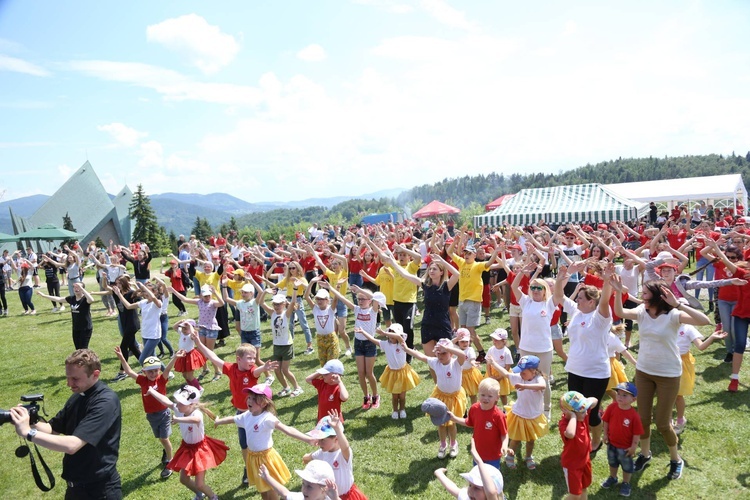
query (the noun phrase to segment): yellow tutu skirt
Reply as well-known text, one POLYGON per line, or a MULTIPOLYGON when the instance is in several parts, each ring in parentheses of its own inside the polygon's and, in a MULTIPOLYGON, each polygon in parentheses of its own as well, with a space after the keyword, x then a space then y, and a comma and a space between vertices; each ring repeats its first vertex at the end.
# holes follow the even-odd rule
POLYGON ((480 371, 477 367, 473 367, 467 370, 462 370, 462 387, 468 396, 476 396, 478 393, 478 387, 483 378, 480 371))
POLYGON ((624 367, 621 362, 621 361, 614 357, 610 358, 611 376, 606 390, 611 390, 620 383, 629 381, 627 375, 625 374, 624 367))
MULTIPOLYGON (((463 417, 463 416, 466 411, 466 394, 463 388, 460 388, 459 391, 452 393, 446 393, 435 387, 430 396, 439 400, 446 404, 447 407, 454 415, 463 417)), ((448 421, 444 426, 450 426, 454 425, 453 421, 448 421)))
POLYGON ((393 370, 386 366, 384 371, 379 380, 382 388, 387 392, 391 394, 399 394, 407 392, 415 388, 420 382, 420 377, 413 368, 409 364, 405 364, 401 369, 393 370))
POLYGON ((501 378, 499 373, 495 369, 488 365, 484 378, 492 378, 498 380, 500 385, 500 389, 499 396, 506 396, 510 394, 514 388, 512 387, 508 378, 504 377, 501 378))
POLYGON ((542 414, 534 419, 526 419, 518 416, 511 410, 507 415, 508 435, 510 440, 521 441, 523 442, 534 441, 548 433, 549 429, 546 417, 542 414))
POLYGON ((257 491, 261 493, 272 490, 266 481, 259 476, 259 470, 261 465, 265 465, 269 474, 281 484, 285 484, 290 480, 291 475, 289 470, 276 450, 270 447, 269 449, 258 452, 249 451, 246 465, 249 484, 255 485, 257 491))
POLYGON ((686 396, 693 395, 695 383, 695 360, 692 354, 689 352, 681 356, 682 362, 682 372, 678 394, 680 396, 686 396))

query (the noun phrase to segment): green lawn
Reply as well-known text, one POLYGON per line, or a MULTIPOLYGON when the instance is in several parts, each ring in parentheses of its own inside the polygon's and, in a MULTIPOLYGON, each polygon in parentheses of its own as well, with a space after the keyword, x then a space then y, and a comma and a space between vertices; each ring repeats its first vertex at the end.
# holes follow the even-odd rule
MULTIPOLYGON (((750 498, 750 459, 746 450, 750 439, 748 386, 743 384, 737 394, 726 393, 730 366, 723 363, 723 345, 717 344, 697 356, 698 383, 695 396, 688 398, 688 427, 679 440, 686 465, 683 478, 670 484, 665 478, 669 458, 660 436, 654 436, 652 448, 654 455, 650 468, 634 476, 632 498, 750 498)), ((355 452, 355 482, 372 499, 451 498, 439 488, 432 471, 445 465, 449 476, 462 485, 459 473, 470 470, 471 460, 467 448, 471 434, 469 429, 460 429, 461 452, 456 459, 437 460, 437 431, 418 409, 433 387, 425 364, 413 363, 424 382, 407 396, 408 420, 392 420, 388 394, 380 410, 360 410, 361 395, 353 359, 344 359, 346 382, 352 397, 345 405, 346 431, 355 452)), ((51 313, 51 305, 35 296, 38 316, 23 316, 17 292, 9 290, 10 317, 0 319, 0 349, 6 361, 0 365, 0 408, 16 405, 21 394, 43 391, 48 412, 52 417, 70 395, 64 376, 64 359, 72 350, 69 312, 51 313)), ((138 386, 130 379, 110 385, 122 398, 123 428, 118 468, 123 479, 123 490, 126 498, 143 499, 192 498, 192 494, 180 485, 176 474, 165 481, 159 479, 161 449, 144 416, 138 386)), ((516 471, 503 470, 509 499, 563 498, 566 491, 559 460, 561 441, 556 430, 540 440, 534 453, 540 465, 533 473, 520 465, 516 471)), ((253 490, 239 485, 243 467, 234 426, 215 428, 208 424, 207 434, 225 441, 231 448, 226 462, 207 474, 207 483, 224 499, 261 497, 253 490)), ((0 468, 0 498, 41 498, 30 474, 28 459, 15 458, 14 451, 20 442, 10 424, 3 426, 0 453, 8 462, 0 468)), ((102 357, 104 381, 110 380, 118 369, 113 349, 120 341, 115 318, 106 318, 100 304, 94 308, 94 335, 90 346, 102 357)), ((316 401, 314 389, 306 387, 303 396, 276 400, 280 421, 306 432, 315 425, 316 401)), ((219 416, 232 415, 226 378, 218 382, 206 384, 204 399, 219 416)), ((312 448, 277 432, 274 443, 290 469, 301 468, 301 456, 312 448)), ((617 498, 616 491, 601 490, 598 485, 607 475, 606 453, 600 453, 594 463, 594 481, 589 494, 597 498, 617 498)), ((61 455, 43 449, 44 456, 58 479, 58 485, 44 498, 62 498, 66 486, 60 481, 61 455)), ((314 355, 295 358, 291 369, 300 380, 319 366, 314 355)), ((508 327, 507 317, 494 310, 492 323, 478 329, 485 340, 496 326, 508 327)), ((565 391, 565 377, 560 360, 556 358, 553 398, 565 391)), ((217 353, 230 362, 239 338, 234 333, 217 353)), ((296 343, 298 353, 304 349, 304 339, 297 328, 296 343)), ((375 369, 378 377, 386 364, 382 354, 375 369)), ((290 488, 298 491, 301 483, 294 473, 290 488)), ((183 382, 179 373, 170 386, 171 391, 183 382)), ((270 345, 266 322, 264 350, 270 345)), ((176 427, 172 442, 179 445, 179 432, 176 427)), ((171 322, 176 318, 176 309, 170 305, 171 322)), ((553 409, 553 422, 559 420, 559 413, 553 409)), ((632 377, 635 368, 626 366, 627 373, 632 377)), ((89 289, 97 287, 90 279, 89 289)))

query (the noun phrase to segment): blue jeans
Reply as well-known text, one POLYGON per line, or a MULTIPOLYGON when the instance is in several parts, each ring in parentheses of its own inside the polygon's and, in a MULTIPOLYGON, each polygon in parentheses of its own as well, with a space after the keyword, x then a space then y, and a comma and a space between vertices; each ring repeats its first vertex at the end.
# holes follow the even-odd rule
POLYGON ((155 339, 143 339, 143 347, 139 359, 139 363, 142 365, 146 358, 154 356, 156 348, 161 340, 159 337, 155 339))
POLYGON ((748 327, 750 324, 750 319, 746 318, 734 317, 734 348, 733 352, 743 354, 745 350, 747 341, 748 327))
POLYGON ((167 336, 169 331, 168 316, 167 314, 160 314, 161 332, 161 336, 160 343, 164 345, 168 349, 170 356, 174 354, 174 349, 169 341, 167 336))
POLYGON ((20 287, 18 291, 20 300, 25 311, 29 310, 34 311, 35 309, 32 300, 33 295, 33 291, 32 287, 28 286, 20 287))
MULTIPOLYGON (((355 285, 362 288, 364 281, 362 276, 358 274, 348 274, 348 283, 351 290, 351 285, 355 285)), ((352 296, 352 301, 354 305, 358 305, 357 294, 353 291, 351 291, 352 296)))
MULTIPOLYGON (((305 313, 304 304, 301 297, 296 297, 298 307, 295 311, 294 316, 299 323, 302 329, 307 344, 311 344, 312 340, 311 332, 307 321, 305 313)), ((292 334, 293 332, 294 326, 292 326, 292 334)))
MULTIPOLYGON (((714 267, 709 262, 706 258, 703 257, 696 262, 696 269, 697 269, 703 266, 707 266, 698 272, 694 278, 698 281, 703 281, 705 275, 707 281, 712 281, 714 278, 714 267)), ((713 301, 714 293, 714 289, 709 287, 708 292, 709 298, 709 302, 713 301)), ((695 295, 696 299, 700 299, 700 293, 701 289, 695 289, 695 295)))
POLYGON ((195 277, 193 277, 192 280, 194 291, 194 292, 196 296, 200 296, 200 284, 199 280, 195 277))
POLYGON ((734 345, 734 319, 731 315, 731 312, 736 305, 736 301, 727 301, 719 299, 718 302, 718 307, 722 325, 722 330, 728 333, 724 340, 727 353, 732 353, 734 345))

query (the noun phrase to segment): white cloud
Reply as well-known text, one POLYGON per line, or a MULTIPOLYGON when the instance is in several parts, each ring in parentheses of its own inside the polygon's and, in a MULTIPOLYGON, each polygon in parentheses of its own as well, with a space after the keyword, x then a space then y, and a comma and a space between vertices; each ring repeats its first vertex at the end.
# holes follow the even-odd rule
POLYGON ((21 73, 31 75, 33 76, 46 77, 51 75, 51 73, 42 67, 21 59, 0 54, 0 71, 7 71, 21 73))
POLYGON ((137 145, 140 139, 147 136, 146 132, 141 132, 136 130, 121 123, 115 122, 109 124, 98 126, 97 129, 101 131, 106 132, 112 136, 118 144, 127 147, 133 147, 137 145))
POLYGON ((164 154, 162 145, 159 142, 151 140, 140 144, 138 154, 141 158, 138 162, 139 167, 144 168, 161 167, 164 163, 163 153, 164 154))
POLYGON ((579 30, 578 24, 574 21, 571 20, 566 22, 564 28, 563 35, 566 36, 577 34, 579 30))
POLYGON ((202 17, 196 14, 189 14, 174 18, 168 19, 160 23, 148 26, 146 31, 148 40, 159 43, 172 50, 186 56, 191 64, 207 74, 215 73, 232 62, 238 53, 240 46, 233 36, 222 32, 218 26, 211 25, 202 17))
POLYGON ((410 5, 392 0, 353 0, 353 2, 357 4, 373 6, 394 14, 406 14, 414 11, 414 8, 410 5))
POLYGON ((317 62, 325 60, 327 56, 326 51, 320 45, 316 44, 311 44, 301 50, 297 53, 297 57, 303 61, 312 62, 317 62))
POLYGON ((65 180, 67 180, 74 171, 71 167, 66 164, 61 164, 57 166, 57 170, 61 177, 65 180))
POLYGON ((439 22, 448 26, 469 31, 473 31, 478 28, 476 24, 466 19, 465 13, 452 7, 442 0, 421 0, 419 5, 439 22))

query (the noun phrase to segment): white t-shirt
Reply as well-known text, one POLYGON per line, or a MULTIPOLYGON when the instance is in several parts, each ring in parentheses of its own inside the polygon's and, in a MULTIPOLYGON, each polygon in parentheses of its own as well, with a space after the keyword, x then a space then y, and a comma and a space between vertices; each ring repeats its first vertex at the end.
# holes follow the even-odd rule
POLYGON ((178 331, 179 334, 178 347, 179 350, 185 350, 187 353, 193 350, 195 346, 194 342, 188 334, 186 334, 181 327, 178 331))
POLYGON ((387 364, 391 370, 397 370, 403 368, 406 363, 406 353, 402 346, 399 343, 393 344, 386 340, 381 340, 379 343, 381 349, 385 353, 387 364))
POLYGON ((688 353, 695 339, 704 339, 703 335, 692 325, 681 325, 678 331, 677 345, 680 355, 683 355, 688 353))
POLYGON ((255 298, 248 301, 242 299, 237 301, 236 306, 237 309, 240 313, 240 329, 247 332, 260 330, 260 308, 259 308, 255 298))
POLYGON ((553 350, 550 322, 556 309, 552 296, 543 302, 535 302, 527 295, 523 294, 519 302, 520 307, 522 308, 521 339, 519 347, 523 351, 535 353, 545 353, 553 350))
POLYGON ((325 461, 331 465, 333 472, 339 495, 344 495, 349 491, 354 483, 353 468, 353 453, 350 447, 350 461, 348 462, 345 460, 341 450, 330 452, 325 452, 319 449, 312 453, 312 458, 325 461))
POLYGON ((320 309, 316 304, 312 310, 312 315, 313 317, 317 335, 328 335, 333 333, 335 325, 335 311, 330 306, 324 310, 320 309))
POLYGON ((245 430, 248 449, 253 452, 258 452, 266 450, 273 447, 273 443, 272 434, 279 420, 272 413, 265 411, 255 417, 249 410, 235 416, 234 420, 237 426, 245 430))
POLYGON ((610 378, 611 373, 607 345, 612 322, 611 317, 606 318, 599 314, 598 308, 591 312, 585 314, 579 311, 575 302, 566 296, 563 309, 570 317, 567 330, 569 341, 568 359, 565 366, 567 372, 583 377, 598 379, 610 378))
POLYGON ((651 318, 646 311, 645 305, 641 304, 635 309, 639 328, 640 344, 636 367, 639 370, 650 375, 665 377, 680 377, 682 372, 681 358, 677 344, 678 331, 680 327, 680 310, 672 309, 669 313, 660 315, 655 319, 651 318))
POLYGON ((176 405, 173 405, 172 410, 176 417, 183 417, 188 416, 192 417, 196 416, 200 417, 200 423, 179 423, 179 426, 183 441, 188 444, 195 444, 201 442, 205 436, 204 429, 203 414, 199 409, 195 409, 190 415, 186 415, 178 411, 176 405))
POLYGON ((143 339, 161 339, 161 333, 160 314, 161 308, 156 306, 156 304, 151 302, 146 299, 142 299, 138 304, 141 310, 142 319, 141 322, 141 334, 143 339))
POLYGON ((468 370, 473 368, 472 360, 476 360, 477 355, 475 349, 470 345, 464 352, 466 359, 462 366, 462 370, 468 370))
MULTIPOLYGON (((289 325, 289 318, 286 313, 278 314, 274 312, 271 316, 271 325, 273 336, 273 345, 286 346, 293 344, 293 336, 290 332, 289 325)), ((292 308, 292 305, 287 306, 292 308)))
POLYGON ((638 296, 640 292, 638 281, 639 281, 640 273, 639 267, 635 265, 629 270, 622 265, 617 265, 615 268, 617 274, 621 277, 622 283, 628 290, 628 294, 632 296, 638 296))
MULTIPOLYGON (((544 391, 529 390, 525 389, 516 392, 517 396, 516 402, 512 406, 512 412, 518 416, 527 419, 534 419, 543 413, 544 407, 544 391)), ((509 378, 510 384, 515 387, 516 384, 537 384, 546 382, 542 376, 538 375, 530 381, 524 381, 519 373, 510 373, 509 378)))
POLYGON ((437 386, 439 390, 445 393, 453 393, 461 390, 462 380, 462 369, 456 357, 452 355, 450 362, 446 365, 442 364, 437 358, 430 357, 427 362, 429 366, 436 374, 437 382, 437 386))
MULTIPOLYGON (((377 313, 370 307, 364 309, 357 305, 354 308, 355 327, 359 327, 374 337, 377 324, 377 313)), ((367 341, 367 339, 364 335, 355 332, 355 338, 362 341, 367 341)))
POLYGON ((502 367, 507 369, 508 367, 513 365, 513 361, 511 353, 507 346, 501 349, 498 349, 494 346, 489 348, 486 355, 490 357, 496 361, 502 367))
POLYGON ((621 353, 627 350, 625 346, 619 337, 610 331, 607 344, 608 356, 611 358, 615 357, 616 353, 621 353))
POLYGON ((169 295, 167 295, 160 297, 160 298, 162 305, 160 311, 160 315, 168 314, 169 299, 169 295))

